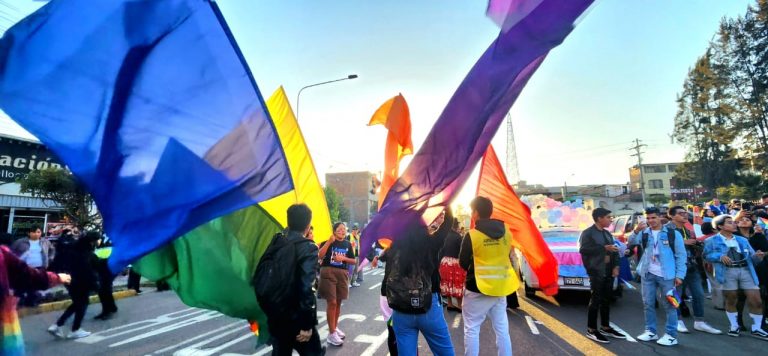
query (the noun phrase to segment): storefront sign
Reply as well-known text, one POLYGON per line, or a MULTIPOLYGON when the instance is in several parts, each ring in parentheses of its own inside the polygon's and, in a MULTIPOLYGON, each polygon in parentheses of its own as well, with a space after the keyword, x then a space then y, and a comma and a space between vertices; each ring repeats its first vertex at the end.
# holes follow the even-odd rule
POLYGON ((11 182, 23 177, 33 170, 40 170, 48 168, 62 168, 63 164, 53 153, 44 146, 40 144, 4 137, 0 137, 0 182, 11 182))

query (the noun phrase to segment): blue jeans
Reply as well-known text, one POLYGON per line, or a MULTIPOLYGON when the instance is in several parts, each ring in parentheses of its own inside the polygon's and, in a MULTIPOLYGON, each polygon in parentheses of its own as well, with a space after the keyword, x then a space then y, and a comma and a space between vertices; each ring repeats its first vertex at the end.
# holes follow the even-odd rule
POLYGON ((437 356, 452 356, 455 354, 450 335, 444 316, 438 293, 433 293, 431 306, 427 313, 421 314, 408 314, 394 311, 393 316, 393 326, 396 336, 398 354, 403 356, 416 355, 417 351, 418 335, 419 331, 423 334, 433 354, 437 356))
POLYGON ((688 270, 680 290, 680 294, 687 289, 690 290, 691 296, 693 300, 693 313, 695 321, 699 321, 703 320, 704 314, 704 309, 703 305, 704 295, 702 280, 698 267, 693 267, 688 270))
POLYGON ((647 273, 641 278, 642 286, 642 295, 643 299, 646 330, 650 331, 655 334, 657 333, 656 322, 656 316, 655 303, 657 296, 657 292, 660 288, 663 297, 659 304, 661 304, 666 314, 666 322, 665 329, 666 333, 673 337, 677 338, 677 320, 678 322, 677 310, 671 306, 665 297, 666 293, 674 287, 674 280, 666 280, 651 273, 647 273))

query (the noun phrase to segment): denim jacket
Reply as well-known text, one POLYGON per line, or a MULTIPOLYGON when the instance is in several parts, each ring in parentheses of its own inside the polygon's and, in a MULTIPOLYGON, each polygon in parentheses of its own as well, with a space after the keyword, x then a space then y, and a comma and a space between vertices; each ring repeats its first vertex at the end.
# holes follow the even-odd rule
MULTIPOLYGON (((684 279, 687 271, 686 263, 687 255, 682 235, 677 231, 669 229, 664 225, 658 235, 659 243, 659 255, 663 278, 666 280, 671 280, 677 278, 684 279), (674 233, 676 236, 674 253, 669 243, 669 233, 674 233)), ((645 250, 637 267, 637 271, 641 278, 647 274, 651 262, 650 260, 653 254, 653 246, 642 246, 643 242, 642 237, 644 233, 648 233, 648 244, 650 245, 653 238, 650 227, 646 229, 637 234, 631 233, 629 237, 629 245, 641 245, 645 250)))
MULTIPOLYGON (((716 280, 721 284, 725 283, 725 273, 726 267, 720 260, 723 255, 727 254, 728 250, 728 247, 725 243, 725 239, 722 235, 718 234, 705 240, 704 254, 704 258, 713 264, 716 280)), ((754 251, 746 238, 738 235, 734 235, 734 239, 738 242, 740 252, 748 251, 748 255, 746 257, 747 264, 755 285, 760 285, 755 271, 753 259, 755 258, 754 251)))

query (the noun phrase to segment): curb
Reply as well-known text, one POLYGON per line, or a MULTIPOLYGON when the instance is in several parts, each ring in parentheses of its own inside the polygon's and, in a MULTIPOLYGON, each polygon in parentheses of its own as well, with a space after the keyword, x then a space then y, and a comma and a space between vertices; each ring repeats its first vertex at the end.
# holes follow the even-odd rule
MULTIPOLYGON (((64 301, 59 301, 40 304, 36 307, 32 308, 25 307, 18 310, 18 316, 21 318, 28 316, 33 315, 55 311, 62 310, 73 304, 71 300, 62 300, 64 301)), ((138 295, 135 290, 130 289, 128 290, 119 291, 113 293, 113 297, 116 300, 138 295)), ((97 303, 100 302, 98 295, 93 295, 89 297, 89 304, 97 303)))

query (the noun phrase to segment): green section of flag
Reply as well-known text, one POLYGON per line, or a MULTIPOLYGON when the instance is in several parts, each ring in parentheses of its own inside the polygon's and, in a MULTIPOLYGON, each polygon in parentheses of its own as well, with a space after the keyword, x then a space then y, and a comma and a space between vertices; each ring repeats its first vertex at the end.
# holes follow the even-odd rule
POLYGON ((259 306, 253 288, 250 283, 259 260, 269 244, 273 235, 281 230, 280 225, 258 205, 254 205, 208 222, 139 260, 134 266, 142 276, 155 281, 164 280, 175 290, 184 303, 190 306, 215 310, 232 317, 258 321, 259 326, 259 342, 265 342, 268 337, 266 317, 259 306))

